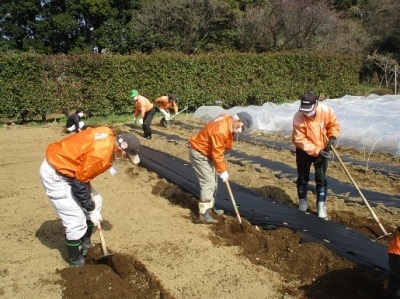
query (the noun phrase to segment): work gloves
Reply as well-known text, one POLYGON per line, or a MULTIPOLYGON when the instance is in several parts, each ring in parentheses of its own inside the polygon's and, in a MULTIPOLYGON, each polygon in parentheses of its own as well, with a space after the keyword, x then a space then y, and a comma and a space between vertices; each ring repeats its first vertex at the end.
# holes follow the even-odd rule
POLYGON ((90 212, 89 213, 90 220, 93 222, 94 226, 96 226, 97 227, 103 219, 102 220, 102 216, 99 211, 95 209, 96 210, 94 210, 90 212))
MULTIPOLYGON (((143 118, 139 118, 139 123, 141 127, 143 124, 143 118)), ((136 124, 137 124, 137 119, 135 116, 133 119, 133 123, 136 124)))
POLYGON ((229 179, 229 175, 227 171, 223 171, 225 172, 222 172, 219 176, 222 181, 225 182, 229 179))
POLYGON ((329 152, 325 150, 322 150, 320 151, 318 156, 324 159, 332 159, 332 155, 329 152))
POLYGON ((328 145, 327 146, 325 150, 330 149, 333 144, 334 146, 336 142, 336 138, 335 136, 331 136, 329 139, 328 145))

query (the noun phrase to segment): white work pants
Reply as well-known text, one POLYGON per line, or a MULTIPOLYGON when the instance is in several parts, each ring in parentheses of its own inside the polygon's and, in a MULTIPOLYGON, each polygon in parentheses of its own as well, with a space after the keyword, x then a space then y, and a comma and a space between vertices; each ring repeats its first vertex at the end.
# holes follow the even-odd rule
POLYGON ((218 182, 218 176, 216 172, 215 167, 212 161, 205 156, 194 149, 190 149, 189 156, 191 163, 194 168, 199 183, 200 189, 200 202, 209 202, 208 208, 213 208, 215 203, 215 197, 217 192, 218 182))
MULTIPOLYGON (((67 131, 72 132, 76 130, 76 126, 74 125, 70 126, 72 127, 67 128, 66 127, 67 131)), ((79 128, 82 129, 84 125, 84 122, 80 121, 79 124, 79 128)))
MULTIPOLYGON (((83 210, 78 200, 73 197, 70 184, 73 179, 59 175, 51 165, 44 159, 39 172, 43 186, 47 195, 55 210, 61 219, 64 227, 65 227, 66 239, 71 240, 80 240, 86 232, 87 228, 86 220, 90 219, 87 212, 83 210)), ((102 204, 102 198, 92 186, 93 197, 95 202, 95 209, 101 212, 102 204)))
POLYGON ((163 114, 166 121, 169 121, 171 117, 170 113, 168 112, 164 109, 159 109, 162 114, 163 114))

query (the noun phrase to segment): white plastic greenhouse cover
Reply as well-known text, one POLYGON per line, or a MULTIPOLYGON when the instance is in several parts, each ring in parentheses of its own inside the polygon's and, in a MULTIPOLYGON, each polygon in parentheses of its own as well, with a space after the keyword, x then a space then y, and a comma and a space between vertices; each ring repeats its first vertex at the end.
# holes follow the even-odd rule
MULTIPOLYGON (((400 156, 400 95, 387 95, 381 96, 373 94, 367 97, 361 96, 353 96, 347 95, 341 98, 329 99, 319 102, 334 109, 341 126, 337 146, 341 145, 365 150, 366 154, 370 154, 375 151, 380 151, 389 153, 396 157, 400 156)), ((278 134, 284 136, 291 136, 293 116, 299 107, 300 101, 298 100, 292 103, 276 104, 270 102, 266 102, 261 106, 234 107, 226 110, 219 106, 201 106, 195 112, 193 117, 206 122, 223 113, 235 114, 241 111, 247 111, 253 117, 253 125, 252 130, 267 133, 278 134)))

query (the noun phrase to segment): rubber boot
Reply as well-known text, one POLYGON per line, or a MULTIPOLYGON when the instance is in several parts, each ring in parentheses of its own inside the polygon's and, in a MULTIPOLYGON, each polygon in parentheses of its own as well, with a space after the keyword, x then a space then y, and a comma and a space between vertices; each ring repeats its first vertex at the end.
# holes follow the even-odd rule
POLYGON ((84 256, 83 258, 83 253, 80 240, 66 240, 67 250, 70 264, 74 267, 80 267, 84 265, 85 263, 84 256))
POLYGON ((216 209, 214 206, 212 210, 216 215, 223 215, 224 214, 224 210, 220 209, 216 209))
POLYGON ((218 221, 211 217, 210 212, 214 204, 213 205, 213 200, 209 200, 211 201, 200 201, 199 204, 199 220, 204 223, 217 223, 218 221))
POLYGON ((160 122, 163 127, 167 127, 167 120, 166 122, 165 117, 163 117, 160 121, 160 122))
POLYGON ((308 207, 307 199, 303 198, 300 198, 299 201, 299 205, 298 210, 305 212, 307 211, 308 207))
POLYGON ((224 210, 220 209, 216 209, 215 206, 215 198, 213 198, 210 203, 211 203, 213 213, 215 213, 217 215, 222 215, 224 214, 224 210))
POLYGON ((308 208, 307 195, 307 185, 297 185, 297 189, 299 201, 299 205, 298 210, 305 212, 306 212, 308 208))
POLYGON ((317 209, 318 217, 325 219, 327 219, 326 199, 327 193, 327 188, 325 187, 317 187, 317 209))
POLYGON ((212 218, 210 213, 210 209, 209 209, 204 213, 200 213, 200 217, 199 218, 201 222, 210 224, 219 222, 216 219, 212 218))
POLYGON ((169 121, 167 120, 165 120, 164 126, 167 128, 169 128, 169 121))
POLYGON ((89 249, 89 248, 93 247, 93 244, 91 242, 91 238, 93 230, 94 225, 92 221, 88 220, 86 221, 87 225, 87 230, 85 234, 82 238, 81 240, 83 253, 84 258, 86 256, 89 249))

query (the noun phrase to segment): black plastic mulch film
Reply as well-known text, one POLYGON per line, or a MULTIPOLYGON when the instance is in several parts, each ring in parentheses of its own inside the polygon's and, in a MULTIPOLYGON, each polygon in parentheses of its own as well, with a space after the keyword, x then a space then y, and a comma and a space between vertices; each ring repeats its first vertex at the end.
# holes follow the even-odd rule
MULTIPOLYGON (((349 260, 369 270, 386 275, 389 273, 387 256, 387 246, 372 240, 355 230, 334 222, 321 219, 315 215, 302 212, 282 204, 275 203, 271 198, 262 195, 230 181, 231 188, 242 218, 246 218, 251 224, 268 229, 275 227, 287 227, 301 235, 303 242, 319 242, 340 256, 349 260)), ((187 191, 197 197, 199 196, 199 188, 194 170, 189 162, 166 153, 143 146, 140 151, 141 165, 180 186, 187 191)), ((274 170, 279 170, 287 176, 295 178, 296 170, 280 163, 230 150, 228 154, 237 158, 249 160, 274 170)), ((216 200, 216 206, 225 210, 226 214, 237 217, 225 185, 220 183, 216 200)), ((364 190, 362 190, 371 205, 379 200, 389 206, 399 206, 400 199, 390 195, 364 190)), ((351 186, 329 178, 329 189, 341 192, 355 193, 349 197, 359 195, 351 190, 351 186)), ((178 136, 152 130, 158 134, 164 136, 169 140, 184 140, 178 136)))

